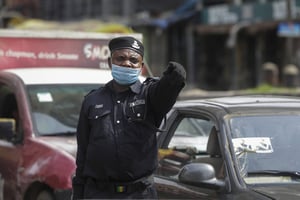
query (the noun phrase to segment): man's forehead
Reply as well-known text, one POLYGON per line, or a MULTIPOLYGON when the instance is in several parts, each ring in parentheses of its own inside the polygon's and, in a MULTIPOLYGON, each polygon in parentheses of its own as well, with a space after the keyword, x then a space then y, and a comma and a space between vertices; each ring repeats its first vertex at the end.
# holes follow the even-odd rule
POLYGON ((125 49, 121 49, 113 51, 112 56, 112 57, 121 56, 136 57, 140 57, 142 56, 138 53, 130 49, 129 49, 123 48, 125 49))

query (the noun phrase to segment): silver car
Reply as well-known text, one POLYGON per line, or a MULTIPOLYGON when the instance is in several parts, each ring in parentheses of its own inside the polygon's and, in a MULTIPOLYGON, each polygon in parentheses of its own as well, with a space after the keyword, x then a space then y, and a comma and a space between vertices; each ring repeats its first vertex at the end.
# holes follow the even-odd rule
POLYGON ((158 193, 160 198, 185 199, 191 198, 206 199, 300 199, 300 160, 298 154, 300 147, 300 98, 294 97, 266 96, 235 96, 231 97, 222 97, 210 99, 178 101, 169 113, 166 121, 162 126, 166 131, 158 133, 159 157, 159 163, 155 178, 158 193))

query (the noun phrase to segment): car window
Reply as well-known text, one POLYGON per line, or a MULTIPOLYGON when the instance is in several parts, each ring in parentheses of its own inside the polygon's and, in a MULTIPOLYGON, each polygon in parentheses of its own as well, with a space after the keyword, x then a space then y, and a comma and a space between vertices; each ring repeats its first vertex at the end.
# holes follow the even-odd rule
POLYGON ((159 149, 159 166, 156 174, 170 178, 174 178, 177 179, 177 176, 180 170, 185 164, 193 162, 197 162, 198 159, 203 156, 206 157, 208 156, 206 151, 207 147, 208 138, 214 123, 210 120, 206 118, 186 117, 181 119, 171 137, 166 149, 159 149))
POLYGON ((0 83, 0 118, 2 122, 9 122, 5 126, 0 132, 0 140, 15 141, 16 141, 22 138, 22 132, 21 119, 19 116, 19 112, 16 96, 13 89, 7 85, 2 83, 0 83), (11 123, 11 128, 7 129, 10 125, 11 123), (9 131, 11 130, 12 132, 9 131))
POLYGON ((204 153, 206 150, 208 136, 213 125, 212 122, 206 119, 202 119, 189 117, 186 117, 181 120, 169 144, 168 148, 171 148, 180 150, 193 149, 198 153, 204 153))

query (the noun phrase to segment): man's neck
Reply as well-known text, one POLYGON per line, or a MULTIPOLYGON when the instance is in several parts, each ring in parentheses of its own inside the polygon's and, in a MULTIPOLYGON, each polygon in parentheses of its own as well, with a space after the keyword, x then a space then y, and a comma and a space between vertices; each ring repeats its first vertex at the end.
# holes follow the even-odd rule
POLYGON ((118 93, 126 91, 131 87, 127 85, 121 85, 117 83, 116 83, 114 80, 112 85, 114 90, 114 91, 118 93))

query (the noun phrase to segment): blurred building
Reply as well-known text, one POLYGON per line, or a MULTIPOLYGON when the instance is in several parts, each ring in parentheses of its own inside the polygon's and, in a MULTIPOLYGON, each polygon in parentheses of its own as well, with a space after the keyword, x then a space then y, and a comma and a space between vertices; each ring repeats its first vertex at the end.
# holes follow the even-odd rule
POLYGON ((283 67, 288 64, 300 65, 300 1, 296 0, 159 0, 38 0, 1 0, 2 6, 1 15, 3 19, 11 18, 13 12, 28 17, 47 20, 68 21, 73 21, 91 18, 109 22, 114 21, 132 27, 135 31, 143 33, 146 47, 146 60, 155 75, 160 75, 169 60, 175 60, 181 62, 187 67, 189 85, 209 90, 220 90, 239 89, 258 86, 263 80, 263 62, 273 62, 279 67, 279 84, 283 77, 283 67))

